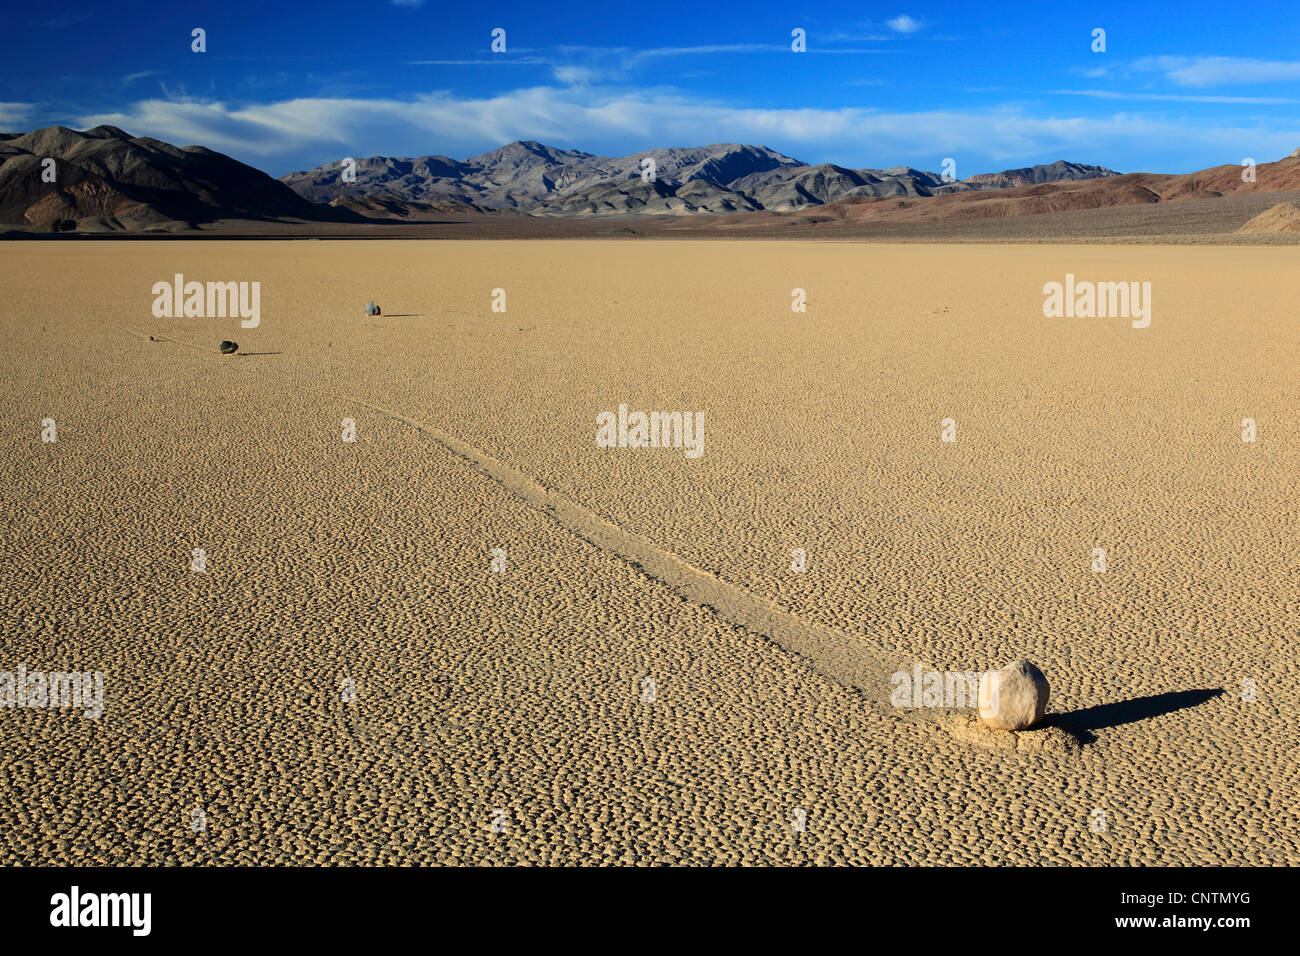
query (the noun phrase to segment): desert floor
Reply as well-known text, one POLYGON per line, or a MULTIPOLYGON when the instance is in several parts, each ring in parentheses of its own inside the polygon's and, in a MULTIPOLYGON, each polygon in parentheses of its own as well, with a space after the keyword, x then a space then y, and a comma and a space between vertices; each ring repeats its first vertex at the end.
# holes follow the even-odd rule
POLYGON ((1289 247, 902 245, 801 242, 13 242, 2 247, 0 671, 103 671, 106 712, 96 721, 70 709, 0 708, 0 863, 626 863, 1085 864, 1300 863, 1297 476, 1300 471, 1300 251, 1289 247), (1052 682, 1047 728, 972 740, 960 715, 901 712, 888 702, 895 669, 994 669, 1025 656, 1052 682), (261 282, 261 326, 243 330, 235 318, 154 319, 152 285, 178 273, 188 280, 261 282), (1153 320, 1044 318, 1042 286, 1069 273, 1083 280, 1152 282, 1153 320), (629 409, 704 412, 704 451, 597 448, 595 416, 629 409), (791 311, 793 288, 807 291, 807 312, 791 311), (1258 441, 1242 442, 1242 419, 1256 420, 1258 441), (507 312, 492 312, 493 289, 505 289, 507 312), (356 420, 356 442, 341 440, 343 418, 356 420), (225 337, 249 354, 216 354, 225 337))

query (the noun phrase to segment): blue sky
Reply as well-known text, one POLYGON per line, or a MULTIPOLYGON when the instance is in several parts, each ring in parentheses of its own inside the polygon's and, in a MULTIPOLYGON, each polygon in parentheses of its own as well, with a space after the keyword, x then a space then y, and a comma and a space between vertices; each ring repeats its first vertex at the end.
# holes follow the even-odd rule
POLYGON ((1 35, 0 130, 17 131, 58 123, 80 129, 104 122, 181 145, 207 145, 276 175, 352 157, 441 154, 460 159, 520 138, 607 155, 729 141, 761 143, 810 163, 831 162, 856 168, 906 165, 937 171, 946 156, 956 159, 958 177, 1063 158, 1128 171, 1184 172, 1250 157, 1269 162, 1300 147, 1300 3, 913 4, 748 2, 744 3, 447 3, 436 0, 325 0, 303 5, 235 0, 218 5, 119 2, 112 4, 29 4, 10 6, 1 35), (207 53, 191 52, 191 29, 206 29, 207 53), (505 29, 506 53, 490 52, 493 28, 505 29), (807 53, 791 51, 793 29, 806 30, 807 53), (1092 52, 1094 28, 1105 29, 1106 52, 1092 52))

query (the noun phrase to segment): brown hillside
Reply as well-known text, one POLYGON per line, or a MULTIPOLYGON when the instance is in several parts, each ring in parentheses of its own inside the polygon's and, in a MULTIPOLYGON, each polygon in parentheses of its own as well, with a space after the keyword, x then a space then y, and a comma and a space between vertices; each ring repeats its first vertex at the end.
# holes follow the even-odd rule
POLYGON ((808 220, 886 221, 899 222, 977 220, 1219 197, 1235 193, 1253 193, 1300 189, 1300 157, 1294 155, 1272 163, 1258 164, 1255 183, 1242 182, 1242 166, 1226 165, 1187 174, 1134 173, 1104 178, 1061 182, 990 191, 954 193, 927 198, 850 198, 794 214, 808 220))
POLYGON ((1240 233, 1271 233, 1300 232, 1300 207, 1292 202, 1279 204, 1254 217, 1236 231, 1240 233))

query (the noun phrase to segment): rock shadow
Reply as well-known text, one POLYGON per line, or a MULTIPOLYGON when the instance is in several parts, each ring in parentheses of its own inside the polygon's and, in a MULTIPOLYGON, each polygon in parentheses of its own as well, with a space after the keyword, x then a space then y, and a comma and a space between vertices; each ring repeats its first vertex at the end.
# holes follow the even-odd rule
POLYGON ((1179 710, 1200 705, 1225 693, 1222 688, 1212 689, 1200 689, 1168 692, 1112 703, 1098 705, 1069 713, 1049 715, 1043 723, 1059 727, 1085 743, 1092 743, 1096 738, 1093 731, 1146 720, 1179 710))

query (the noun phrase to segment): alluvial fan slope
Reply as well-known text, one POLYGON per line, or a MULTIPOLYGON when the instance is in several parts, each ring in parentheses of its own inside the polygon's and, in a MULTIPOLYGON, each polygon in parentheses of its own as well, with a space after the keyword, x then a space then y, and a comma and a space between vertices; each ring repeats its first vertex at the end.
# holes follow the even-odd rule
POLYGON ((1300 335, 1292 249, 698 242, 309 242, 9 243, 0 271, 6 373, 1 377, 0 672, 102 671, 104 713, 0 705, 0 863, 852 863, 1300 863, 1296 507, 1300 335), (1050 679, 1052 727, 1079 745, 1026 752, 991 749, 942 719, 890 707, 891 669, 990 670, 1026 656, 1050 679), (260 326, 229 318, 154 319, 151 286, 181 272, 187 280, 261 282, 260 326), (1151 282, 1152 321, 1044 318, 1042 286, 1080 280, 1151 282), (703 450, 597 447, 596 416, 628 410, 703 412, 703 450), (807 312, 792 312, 792 289, 806 291, 807 312), (240 355, 217 355, 220 339, 238 340, 240 355))

